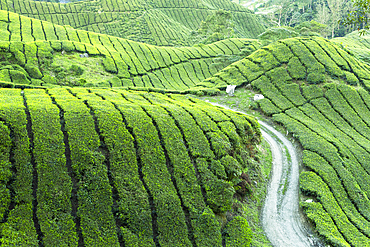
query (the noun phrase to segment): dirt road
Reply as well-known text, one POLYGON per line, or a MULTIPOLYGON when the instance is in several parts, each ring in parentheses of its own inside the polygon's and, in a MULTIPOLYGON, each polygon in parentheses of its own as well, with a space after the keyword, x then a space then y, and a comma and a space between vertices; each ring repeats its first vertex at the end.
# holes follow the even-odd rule
POLYGON ((268 189, 262 214, 262 221, 263 227, 268 238, 273 245, 277 247, 293 246, 297 247, 316 246, 322 246, 319 242, 312 237, 307 228, 303 225, 299 211, 299 200, 298 196, 299 182, 299 166, 295 149, 290 141, 272 127, 264 122, 260 121, 263 138, 270 144, 273 158, 273 165, 270 183, 268 189))
MULTIPOLYGON (((266 235, 274 247, 300 247, 315 246, 319 247, 324 245, 310 234, 310 230, 304 225, 299 212, 299 165, 296 151, 293 145, 284 135, 277 131, 271 126, 264 122, 259 120, 261 127, 262 136, 270 145, 273 158, 273 163, 270 182, 268 186, 267 193, 262 213, 262 224, 266 235)), ((226 106, 209 102, 212 104, 232 110, 226 106)), ((244 114, 244 112, 236 111, 244 114)))

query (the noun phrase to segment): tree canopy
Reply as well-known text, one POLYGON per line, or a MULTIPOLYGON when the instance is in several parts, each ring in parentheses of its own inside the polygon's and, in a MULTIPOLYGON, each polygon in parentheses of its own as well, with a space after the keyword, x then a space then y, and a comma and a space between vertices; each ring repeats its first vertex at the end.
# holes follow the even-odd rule
POLYGON ((350 12, 344 20, 339 20, 338 23, 340 23, 344 25, 356 25, 356 26, 359 31, 360 36, 365 34, 367 29, 369 29, 370 27, 368 23, 369 19, 370 9, 370 0, 353 0, 353 5, 355 9, 351 11, 350 12))

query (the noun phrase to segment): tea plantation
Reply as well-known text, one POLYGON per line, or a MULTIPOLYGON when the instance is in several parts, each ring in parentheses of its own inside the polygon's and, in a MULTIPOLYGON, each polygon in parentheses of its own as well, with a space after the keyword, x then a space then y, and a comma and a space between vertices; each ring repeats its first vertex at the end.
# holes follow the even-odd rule
POLYGON ((242 243, 246 247, 251 240, 251 232, 245 219, 237 215, 223 227, 214 215, 230 211, 239 175, 248 168, 254 154, 253 146, 260 141, 259 124, 252 118, 216 108, 205 104, 197 104, 184 97, 174 97, 153 93, 143 93, 120 90, 60 88, 56 89, 0 89, 1 172, 1 242, 6 246, 194 246, 221 246, 223 241, 228 246, 240 246, 233 243, 242 243))
POLYGON ((263 45, 256 40, 231 38, 208 45, 196 47, 160 47, 87 31, 77 30, 67 26, 60 26, 47 22, 29 18, 10 12, 0 10, 0 23, 1 27, 0 44, 0 54, 2 58, 0 73, 0 80, 12 85, 19 84, 30 86, 47 86, 51 84, 75 86, 82 86, 89 82, 87 86, 139 88, 151 88, 161 92, 197 92, 196 84, 230 64, 243 58, 245 54, 249 54, 263 45), (90 80, 90 73, 79 73, 75 69, 61 65, 65 60, 67 65, 71 66, 71 59, 76 63, 75 68, 85 67, 86 62, 95 61, 86 71, 94 67, 98 73, 108 72, 106 81, 99 77, 95 80, 90 80), (70 69, 74 74, 72 80, 66 81, 65 77, 70 69), (88 55, 88 58, 79 58, 84 54, 88 55))
POLYGON ((155 45, 191 45, 189 38, 190 33, 198 30, 201 22, 206 20, 207 16, 212 14, 219 10, 229 11, 232 15, 232 19, 235 24, 236 37, 255 38, 266 29, 260 22, 259 18, 249 10, 239 5, 226 0, 204 0, 200 1, 194 0, 132 0, 128 1, 120 0, 107 0, 85 1, 63 4, 26 0, 0 0, 0 9, 60 25, 67 25, 77 29, 96 32, 143 42, 155 45))
POLYGON ((266 98, 258 102, 259 106, 265 114, 271 116, 274 121, 283 125, 289 133, 299 141, 303 149, 303 164, 305 169, 300 176, 300 188, 304 196, 301 204, 308 218, 312 220, 318 233, 329 243, 335 246, 370 246, 370 213, 370 186, 370 169, 369 165, 370 153, 370 97, 368 92, 370 75, 369 66, 357 60, 333 43, 321 38, 290 38, 273 43, 258 50, 246 58, 231 65, 200 84, 207 86, 223 87, 228 83, 250 84, 256 90, 260 91, 266 98), (306 198, 314 198, 312 202, 306 198))
POLYGON ((5 246, 96 246, 156 247, 250 246, 253 238, 252 228, 240 211, 240 198, 263 200, 254 190, 254 182, 262 180, 259 165, 261 134, 256 118, 215 107, 189 95, 216 95, 228 85, 249 86, 266 97, 251 106, 285 129, 301 144, 303 170, 300 176, 301 206, 308 219, 324 242, 333 246, 370 246, 370 69, 367 52, 368 42, 352 35, 332 40, 316 37, 301 37, 272 41, 254 39, 266 29, 252 12, 228 0, 109 0, 83 1, 65 4, 26 0, 0 0, 0 245, 5 246), (200 26, 220 10, 230 12, 234 35, 210 44, 194 44, 200 26))

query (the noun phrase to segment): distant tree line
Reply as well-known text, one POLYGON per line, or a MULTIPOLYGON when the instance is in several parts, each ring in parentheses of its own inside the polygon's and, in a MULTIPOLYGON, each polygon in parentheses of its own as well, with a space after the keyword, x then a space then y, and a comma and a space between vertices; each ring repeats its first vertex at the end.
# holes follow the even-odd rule
POLYGON ((370 25, 368 24, 370 17, 370 0, 354 0, 353 2, 354 9, 349 12, 344 20, 340 20, 339 23, 350 26, 355 25, 359 31, 361 28, 360 34, 361 35, 365 34, 366 30, 370 29, 370 25))
POLYGON ((356 11, 362 7, 362 10, 370 8, 370 0, 291 0, 271 0, 258 7, 255 11, 258 13, 259 9, 263 8, 263 12, 259 12, 266 17, 267 25, 271 27, 284 26, 294 27, 304 22, 313 20, 325 25, 325 27, 319 32, 322 36, 331 38, 345 35, 355 30, 365 28, 366 24, 364 15, 368 15, 363 11, 356 11), (350 14, 352 22, 349 21, 345 22, 346 19, 350 14), (362 20, 356 22, 354 20, 362 20))

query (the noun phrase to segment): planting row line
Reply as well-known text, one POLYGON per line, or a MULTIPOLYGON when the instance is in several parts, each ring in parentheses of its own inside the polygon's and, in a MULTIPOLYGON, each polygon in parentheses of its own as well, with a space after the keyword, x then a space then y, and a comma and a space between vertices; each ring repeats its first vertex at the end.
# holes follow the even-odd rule
MULTIPOLYGON (((360 217, 361 218, 356 219, 356 214, 350 211, 351 203, 345 204, 346 200, 348 200, 351 193, 356 193, 362 191, 358 189, 354 191, 348 191, 348 194, 344 194, 340 195, 336 188, 345 186, 341 184, 336 187, 330 183, 335 180, 335 176, 332 180, 326 182, 331 188, 332 192, 329 189, 325 190, 326 187, 316 183, 314 179, 312 178, 305 179, 305 173, 302 173, 300 181, 301 190, 305 192, 306 194, 316 196, 333 220, 346 241, 353 246, 367 246, 368 241, 368 237, 363 234, 358 228, 367 221, 360 217)), ((296 120, 283 113, 274 115, 274 120, 283 124, 289 132, 294 133, 302 145, 304 149, 316 153, 326 159, 335 170, 340 178, 344 178, 344 174, 346 179, 341 181, 344 182, 349 181, 345 184, 351 187, 350 182, 355 182, 352 176, 343 165, 343 161, 339 156, 338 152, 335 146, 296 120)), ((320 221, 315 221, 317 226, 323 223, 320 221)), ((331 233, 325 237, 329 238, 333 237, 331 233)), ((322 236, 328 232, 321 232, 322 236)), ((323 170, 322 166, 320 162, 320 169, 323 170)), ((351 185, 353 186, 357 183, 351 185)))
MULTIPOLYGON (((22 188, 23 193, 29 190, 29 227, 24 214, 16 217, 22 219, 22 227, 18 226, 8 232, 14 221, 13 216, 27 200, 15 201, 10 213, 3 224, 2 241, 22 241, 30 246, 37 241, 36 231, 42 234, 43 245, 48 246, 56 242, 75 246, 108 244, 114 246, 132 241, 143 246, 152 246, 154 241, 162 246, 171 246, 174 242, 179 246, 208 245, 211 238, 221 244, 221 230, 213 212, 207 205, 223 212, 231 207, 232 187, 226 180, 226 174, 220 179, 222 169, 227 166, 234 167, 238 162, 228 155, 216 161, 209 144, 199 149, 199 143, 208 143, 194 118, 181 107, 168 103, 164 106, 144 104, 138 105, 125 101, 122 95, 107 90, 98 90, 94 94, 82 89, 74 89, 69 92, 65 89, 52 89, 47 91, 41 90, 27 90, 23 92, 32 125, 33 141, 33 150, 17 156, 20 143, 14 142, 14 166, 17 168, 13 183, 18 184, 20 180, 29 179, 28 188, 22 188), (37 173, 37 189, 34 200, 38 201, 36 213, 40 226, 39 230, 34 228, 32 201, 32 163, 37 173), (32 153, 34 160, 28 167, 31 176, 18 177, 27 166, 18 168, 17 159, 27 159, 27 153, 32 153), (196 139, 187 125, 189 123, 196 132, 201 141, 196 139), (229 205, 221 205, 224 197, 229 198, 229 205), (29 238, 18 238, 18 236, 26 233, 29 238), (207 193, 204 198, 201 187, 207 193), (180 138, 172 139, 173 134, 180 138), (175 210, 176 216, 172 215, 175 210)), ((7 108, 11 109, 19 124, 19 117, 14 103, 18 97, 18 107, 26 122, 26 114, 20 90, 1 89, 1 99, 9 103, 2 104, 1 112, 18 137, 17 122, 12 123, 12 118, 7 116, 7 108)), ((235 222, 246 223, 241 219, 234 219, 228 228, 234 238, 238 239, 235 222)), ((135 103, 148 101, 139 95, 130 93, 124 96, 135 103)), ((206 117, 202 111, 193 109, 199 118, 205 119, 205 125, 217 124, 206 117)), ((220 135, 232 126, 214 127, 220 135)), ((26 126, 19 125, 23 130, 25 138, 28 142, 26 126)), ((22 198, 15 186, 16 199, 22 198)), ((231 238, 229 246, 234 246, 231 238)), ((26 151, 31 146, 25 145, 26 151)))
MULTIPOLYGON (((26 127, 27 119, 23 98, 21 94, 21 90, 0 90, 0 106, 1 104, 0 118, 5 120, 8 125, 12 128, 14 134, 13 139, 14 143, 12 167, 10 175, 8 167, 8 173, 4 172, 4 179, 12 177, 12 183, 8 185, 13 189, 15 194, 13 202, 8 202, 8 206, 5 212, 6 214, 1 223, 1 242, 5 245, 10 245, 12 244, 28 246, 38 246, 38 240, 35 227, 33 220, 33 192, 32 188, 33 176, 33 168, 31 163, 30 144, 26 127)), ((10 197, 5 195, 5 199, 10 197)))
POLYGON ((363 85, 368 79, 369 69, 363 64, 354 59, 345 52, 322 38, 292 38, 273 43, 256 51, 244 59, 237 62, 215 74, 214 77, 210 78, 198 85, 207 86, 225 87, 225 82, 231 81, 238 85, 250 83, 261 75, 265 73, 273 80, 273 83, 280 84, 294 80, 305 80, 309 83, 317 84, 326 81, 325 74, 326 73, 336 79, 340 78, 352 85, 356 85, 361 82, 363 85), (283 67, 273 72, 267 72, 279 66, 283 67), (342 57, 346 57, 345 61, 342 57))
MULTIPOLYGON (((224 180, 229 178, 227 174, 240 173, 240 166, 237 161, 227 154, 233 153, 231 145, 227 136, 219 130, 216 123, 204 114, 207 112, 214 112, 214 110, 202 112, 194 107, 184 106, 184 103, 180 104, 164 95, 148 93, 132 93, 128 94, 121 91, 126 99, 132 102, 142 102, 141 104, 151 103, 159 107, 152 106, 142 106, 152 117, 158 128, 161 129, 162 144, 173 166, 174 181, 176 181, 178 192, 183 201, 184 206, 189 209, 189 215, 191 219, 195 233, 195 242, 201 245, 208 241, 219 242, 221 239, 221 235, 204 235, 199 232, 201 228, 200 223, 195 221, 200 208, 205 207, 201 200, 202 193, 207 204, 216 212, 224 212, 230 208, 232 194, 229 190, 233 188, 224 180), (195 173, 200 179, 201 191, 189 185, 190 183, 189 178, 184 178, 184 173, 188 175, 193 174, 191 177, 196 181, 195 173), (160 118, 154 114, 154 109, 158 109, 162 113, 160 118), (188 156, 197 161, 192 163, 189 159, 185 157, 188 152, 188 156), (215 154, 222 160, 218 161, 213 159, 215 154), (198 199, 194 200, 194 194, 198 194, 198 199), (172 133, 167 133, 164 129, 168 129, 172 133), (182 137, 185 143, 178 141, 182 137), (164 114, 168 116, 167 119, 163 119, 164 114), (172 138, 173 134, 180 138, 172 138), (180 131, 173 132, 177 127, 180 131), (174 104, 181 106, 176 108, 174 104), (167 128, 161 128, 161 126, 167 126, 167 128), (198 200, 200 204, 196 206, 198 200)), ((99 95, 108 91, 97 90, 91 90, 99 95)), ((212 219, 215 230, 221 226, 215 225, 212 219)))

